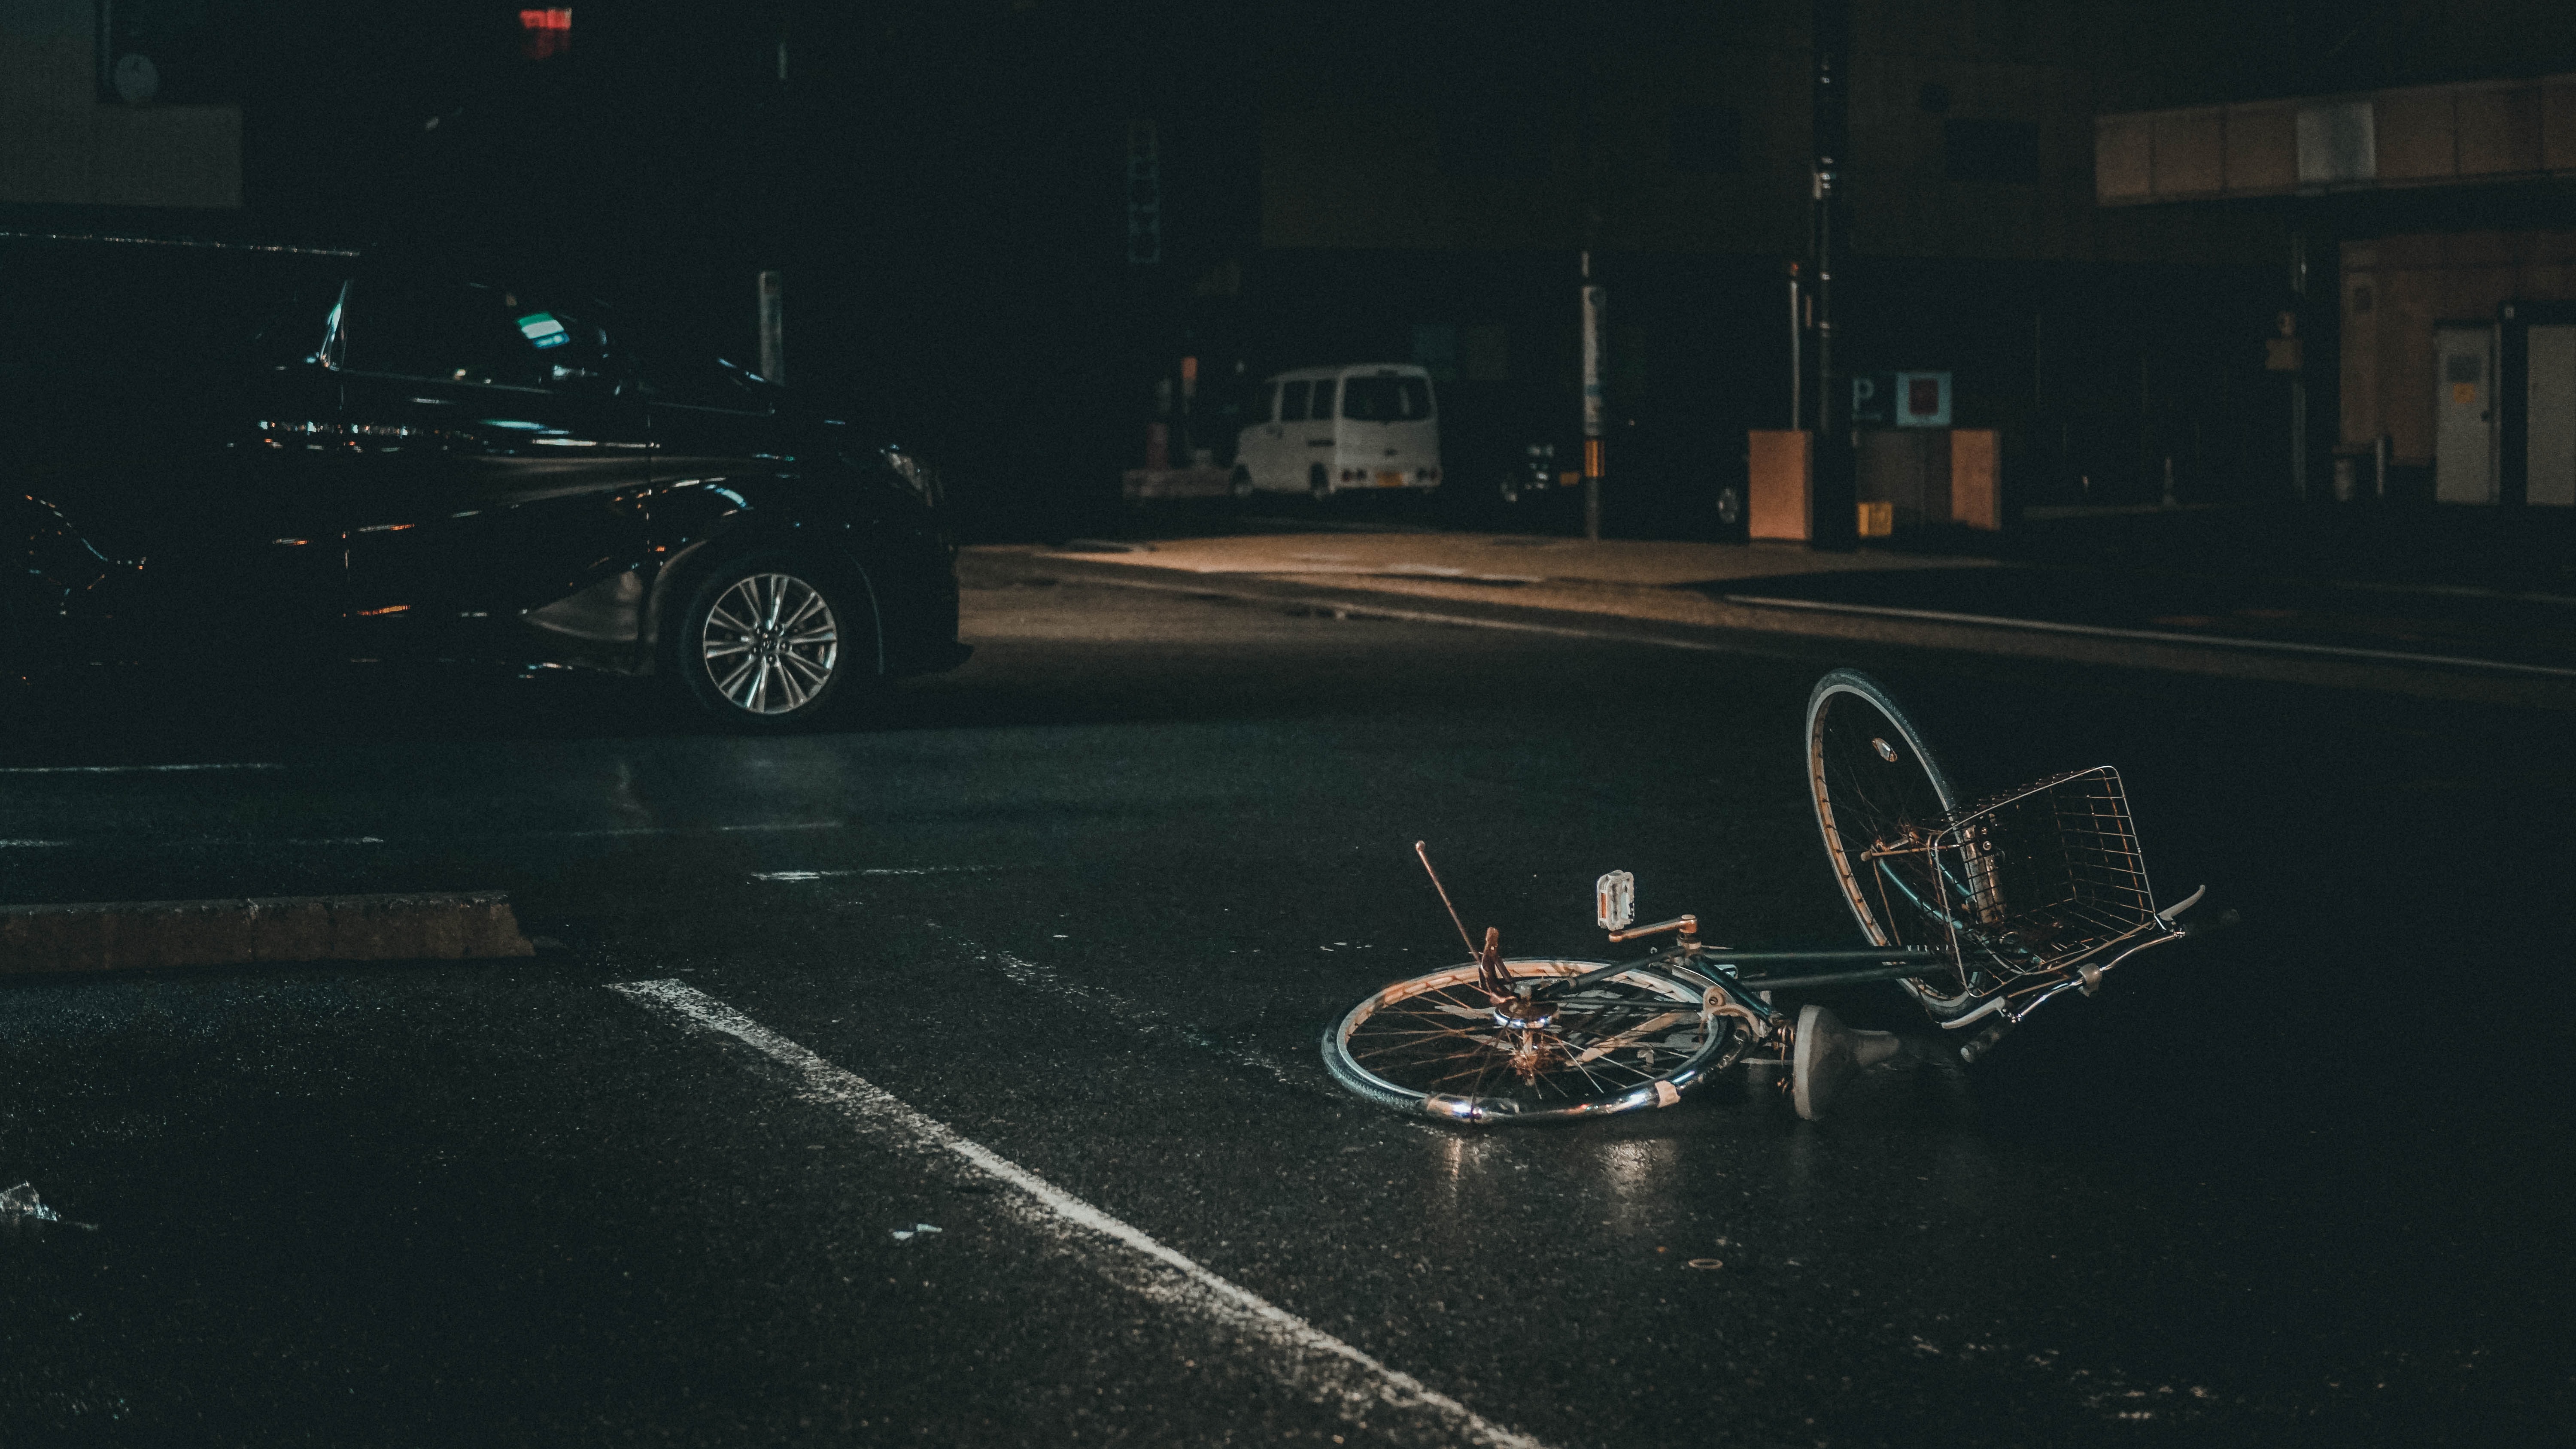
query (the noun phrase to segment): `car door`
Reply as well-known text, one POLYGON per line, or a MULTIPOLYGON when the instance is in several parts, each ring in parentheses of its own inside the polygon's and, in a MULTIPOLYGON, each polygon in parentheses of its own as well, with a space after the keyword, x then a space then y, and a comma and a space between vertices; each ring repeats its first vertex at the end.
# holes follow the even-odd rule
POLYGON ((8 459, 9 525, 25 522, 25 563, 17 580, 44 616, 71 629, 67 643, 83 657, 241 661, 247 654, 305 654, 330 647, 343 600, 330 431, 337 414, 337 386, 318 358, 337 284, 331 257, 272 256, 244 249, 10 238, 0 256, 0 455, 8 459))
POLYGON ((1419 373, 1391 368, 1346 378, 1337 429, 1345 465, 1364 474, 1364 486, 1390 487, 1426 485, 1438 475, 1438 437, 1429 378, 1419 373))
POLYGON ((1268 469, 1263 478, 1263 487, 1286 491, 1303 490, 1307 485, 1307 449, 1304 438, 1304 426, 1314 383, 1309 377, 1284 380, 1280 387, 1280 402, 1272 435, 1275 440, 1268 469))
POLYGON ((1330 486, 1335 479, 1338 462, 1334 421, 1338 377, 1328 376, 1314 380, 1312 395, 1306 415, 1308 425, 1294 436, 1302 437, 1304 445, 1297 455, 1297 484, 1309 487, 1318 475, 1330 486))
POLYGON ((619 381, 606 334, 578 308, 509 288, 361 278, 343 308, 344 428, 354 463, 348 507, 348 582, 353 642, 365 653, 617 663, 637 639, 651 444, 643 402, 619 381))
POLYGON ((1282 426, 1278 419, 1279 383, 1275 380, 1263 384, 1254 394, 1249 416, 1238 437, 1237 458, 1256 488, 1275 487, 1280 468, 1278 457, 1282 426))
MULTIPOLYGON (((708 489, 795 471, 798 463, 783 450, 781 425, 773 415, 774 390, 707 352, 680 341, 655 336, 637 363, 656 449, 653 470, 657 491, 708 489)), ((675 505, 683 511, 702 506, 685 498, 675 505)), ((725 507, 738 510, 748 504, 728 501, 725 507)))

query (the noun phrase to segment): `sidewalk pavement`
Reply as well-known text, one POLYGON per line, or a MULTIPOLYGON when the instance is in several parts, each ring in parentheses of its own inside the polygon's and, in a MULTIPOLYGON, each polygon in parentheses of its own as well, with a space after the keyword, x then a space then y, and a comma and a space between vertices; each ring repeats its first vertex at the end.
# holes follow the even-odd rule
POLYGON ((1306 599, 1456 622, 1635 638, 1712 649, 1733 633, 1787 634, 2557 708, 2576 708, 2576 589, 2564 595, 2472 585, 2174 570, 2161 549, 2131 555, 2167 567, 2069 566, 1874 548, 1831 554, 1789 545, 1566 538, 1483 533, 1413 531, 1267 534, 970 550, 990 568, 1037 565, 1090 579, 1275 600, 1306 599))

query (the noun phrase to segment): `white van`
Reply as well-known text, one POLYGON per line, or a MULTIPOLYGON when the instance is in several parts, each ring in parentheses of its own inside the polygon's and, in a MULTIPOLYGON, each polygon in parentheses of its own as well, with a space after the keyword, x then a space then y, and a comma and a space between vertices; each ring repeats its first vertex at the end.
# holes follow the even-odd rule
POLYGON ((1302 369, 1279 374, 1264 382, 1251 400, 1246 424, 1239 435, 1230 489, 1238 499, 1257 493, 1303 492, 1321 499, 1342 490, 1438 487, 1441 472, 1438 424, 1431 378, 1420 366, 1384 364, 1302 369))

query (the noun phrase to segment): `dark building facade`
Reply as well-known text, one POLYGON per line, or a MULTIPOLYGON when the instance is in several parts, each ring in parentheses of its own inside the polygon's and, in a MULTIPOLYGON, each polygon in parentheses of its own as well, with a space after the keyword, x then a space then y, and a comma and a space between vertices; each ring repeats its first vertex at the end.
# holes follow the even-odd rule
MULTIPOLYGON (((1787 270, 1811 245, 1814 5, 1636 5, 1482 25, 1478 11, 1430 7, 1354 46, 1337 27, 1278 25, 1264 40, 1260 242, 1240 310, 1246 334, 1285 362, 1387 353, 1450 369, 1455 396, 1479 427, 1537 434, 1571 421, 1577 360, 1576 256, 1586 251, 1612 299, 1607 343, 1613 514, 1629 499, 1628 526, 1685 528, 1744 463, 1746 429, 1790 426, 1794 344, 1787 270)), ((2230 6, 1850 5, 1849 146, 1841 165, 1848 249, 1835 281, 1838 389, 1855 373, 1926 369, 1953 374, 1955 423, 2004 432, 2017 503, 2115 504, 2162 498, 2169 463, 2185 496, 2217 499, 2282 485, 2286 385, 2265 375, 2258 330, 2284 288, 2287 236, 2277 217, 2252 212, 2154 213, 2099 208, 2092 179, 2094 116, 2150 98, 2199 94, 2266 39, 2230 6)))
MULTIPOLYGON (((1578 416, 1577 256, 1587 251, 1610 297, 1607 349, 1614 527, 1696 532, 1717 486, 1743 471, 1746 429, 1788 424, 1794 335, 1785 269, 1810 249, 1812 0, 1712 6, 1653 0, 1585 7, 960 0, 858 7, 611 0, 575 7, 416 0, 353 8, 297 0, 163 7, 219 23, 151 31, 143 0, 9 0, 0 17, 9 124, 0 134, 0 211, 15 222, 147 225, 398 247, 494 248, 576 269, 753 357, 758 274, 783 274, 789 380, 888 411, 946 457, 992 533, 1061 531, 1111 501, 1158 419, 1182 445, 1223 452, 1243 382, 1301 363, 1419 360, 1444 382, 1453 487, 1524 441, 1570 434, 1578 416), (117 82, 128 46, 161 48, 168 89, 137 96, 117 82)), ((2390 433, 2405 463, 2425 453, 2386 382, 2430 357, 2346 347, 2358 276, 2400 308, 2470 305, 2410 299, 2432 236, 2494 237, 2520 268, 2556 266, 2532 218, 2561 203, 2548 167, 2476 191, 2481 215, 2300 189, 2265 195, 2179 183, 2188 119, 2307 97, 2576 71, 2560 10, 2509 0, 2374 7, 1963 0, 1928 6, 1849 0, 1848 252, 1836 280, 1837 371, 1948 371, 1956 423, 2004 433, 2007 492, 2027 507, 2144 504, 2293 494, 2293 390, 2308 399, 2310 475, 2325 478, 2335 449, 2390 433), (2296 314, 2303 372, 2276 371, 2282 312, 2296 314), (2131 133, 2167 164, 2138 189, 2131 133)))

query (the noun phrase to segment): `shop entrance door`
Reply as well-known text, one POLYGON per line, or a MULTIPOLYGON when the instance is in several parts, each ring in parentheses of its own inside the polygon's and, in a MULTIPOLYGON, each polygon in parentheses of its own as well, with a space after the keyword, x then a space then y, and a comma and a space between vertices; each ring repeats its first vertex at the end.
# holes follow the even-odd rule
POLYGON ((2576 506, 2576 325, 2534 325, 2528 328, 2526 501, 2532 505, 2576 506))
POLYGON ((2437 326, 2435 477, 2436 500, 2453 503, 2493 504, 2497 501, 2495 455, 2495 351, 2493 326, 2481 324, 2437 326))

